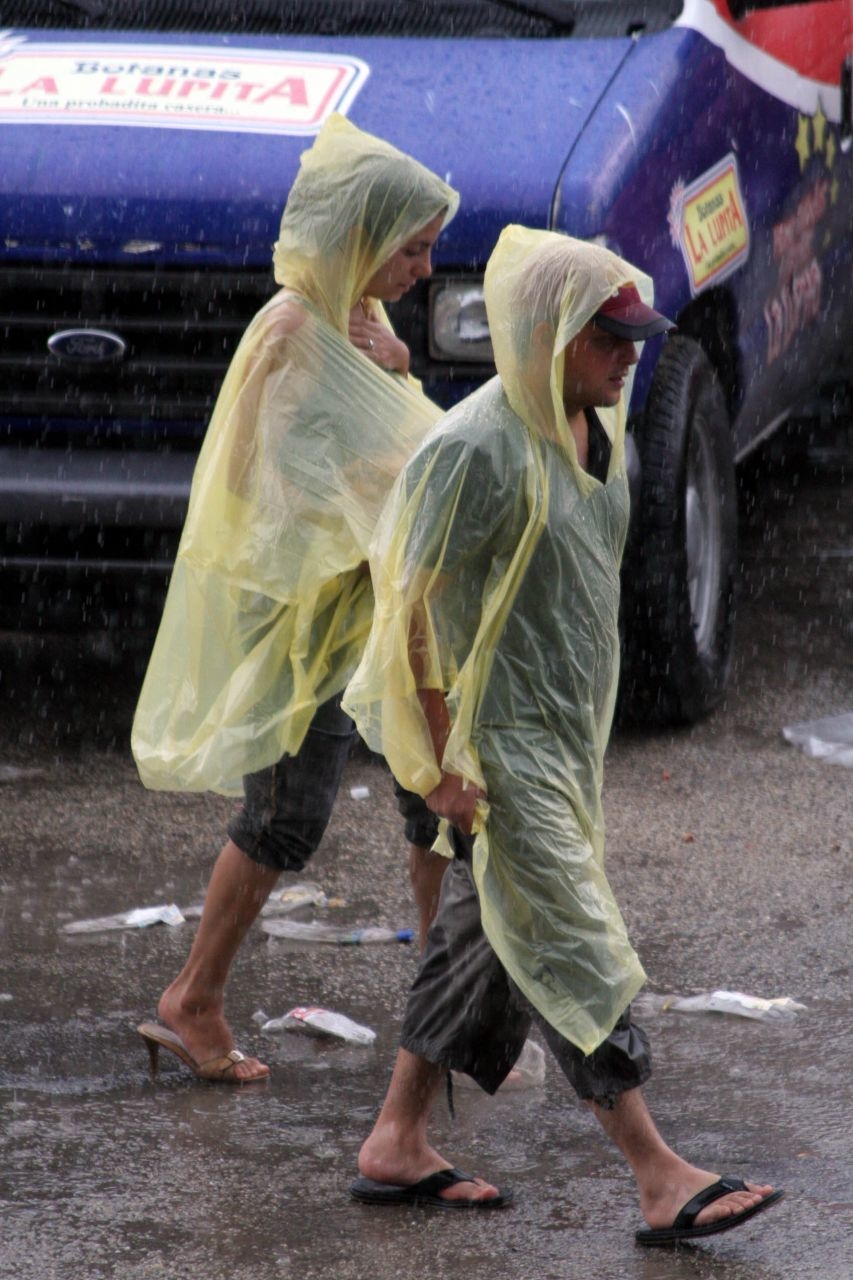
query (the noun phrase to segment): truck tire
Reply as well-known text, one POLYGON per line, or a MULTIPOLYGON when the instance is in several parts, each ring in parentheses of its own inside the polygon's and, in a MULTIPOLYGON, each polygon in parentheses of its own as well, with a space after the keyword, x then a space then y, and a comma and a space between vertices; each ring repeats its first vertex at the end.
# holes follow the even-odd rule
POLYGON ((700 346, 690 338, 675 336, 667 340, 661 355, 636 440, 642 468, 640 511, 632 544, 630 603, 624 620, 632 718, 660 724, 690 724, 711 712, 723 696, 729 672, 732 647, 737 543, 737 495, 730 421, 724 395, 714 369, 700 346))

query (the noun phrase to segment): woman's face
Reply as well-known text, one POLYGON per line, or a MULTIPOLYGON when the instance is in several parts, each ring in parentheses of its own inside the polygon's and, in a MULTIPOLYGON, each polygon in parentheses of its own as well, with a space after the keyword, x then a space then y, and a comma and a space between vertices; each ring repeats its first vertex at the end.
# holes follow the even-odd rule
POLYGON ((440 233, 445 214, 441 212, 408 240, 378 268, 365 287, 364 294, 383 302, 398 301, 419 279, 428 278, 432 272, 431 251, 440 233))

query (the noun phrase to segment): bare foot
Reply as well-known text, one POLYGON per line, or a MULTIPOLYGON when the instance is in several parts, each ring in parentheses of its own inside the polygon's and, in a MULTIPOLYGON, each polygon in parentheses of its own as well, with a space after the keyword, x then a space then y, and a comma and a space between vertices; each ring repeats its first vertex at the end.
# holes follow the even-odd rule
MULTIPOLYGON (((173 983, 162 995, 158 1004, 158 1015, 163 1024, 180 1037, 189 1052, 199 1065, 225 1055, 235 1048, 234 1038, 226 1021, 221 1007, 200 1008, 196 1004, 189 1010, 183 1001, 177 984, 173 983)), ((233 1066, 233 1077, 245 1082, 265 1078, 270 1074, 268 1066, 255 1057, 248 1057, 233 1066)))
MULTIPOLYGON (((383 1140, 374 1133, 364 1143, 359 1154, 358 1169, 363 1176, 391 1185, 411 1186, 431 1174, 453 1166, 428 1144, 405 1153, 399 1149, 393 1152, 384 1150, 383 1140)), ((500 1195, 499 1189, 479 1177, 472 1181, 460 1182, 440 1192, 441 1197, 449 1201, 457 1199, 472 1200, 490 1200, 500 1195)))
MULTIPOLYGON (((699 1169, 679 1160, 670 1177, 661 1183, 656 1194, 641 1194, 641 1210, 649 1227, 659 1229, 671 1226, 682 1207, 699 1192, 717 1181, 719 1175, 699 1169)), ((747 1191, 733 1191, 705 1207, 696 1217, 695 1226, 702 1226, 740 1213, 759 1203, 774 1191, 771 1185, 746 1183, 747 1191)))

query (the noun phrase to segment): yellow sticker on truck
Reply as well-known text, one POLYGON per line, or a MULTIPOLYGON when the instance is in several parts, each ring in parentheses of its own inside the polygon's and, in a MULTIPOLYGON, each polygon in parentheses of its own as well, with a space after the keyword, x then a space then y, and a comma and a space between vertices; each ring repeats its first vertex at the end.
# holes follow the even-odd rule
POLYGON ((739 267, 749 257, 750 243, 749 226, 738 174, 736 157, 731 153, 716 165, 688 185, 680 181, 673 187, 670 198, 669 223, 673 243, 681 249, 693 296, 724 279, 739 267))

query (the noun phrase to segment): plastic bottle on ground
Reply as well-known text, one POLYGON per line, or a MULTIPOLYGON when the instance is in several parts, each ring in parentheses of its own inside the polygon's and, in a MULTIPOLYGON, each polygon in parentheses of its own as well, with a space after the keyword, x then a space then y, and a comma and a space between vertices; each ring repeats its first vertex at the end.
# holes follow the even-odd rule
POLYGON ((381 926, 351 927, 328 924, 322 921, 302 922, 285 919, 262 920, 261 927, 270 936, 310 942, 320 942, 340 944, 357 944, 395 942, 410 943, 413 939, 415 932, 411 929, 393 929, 381 926))

